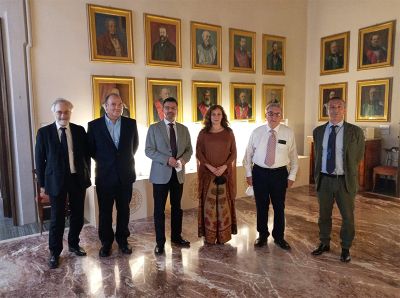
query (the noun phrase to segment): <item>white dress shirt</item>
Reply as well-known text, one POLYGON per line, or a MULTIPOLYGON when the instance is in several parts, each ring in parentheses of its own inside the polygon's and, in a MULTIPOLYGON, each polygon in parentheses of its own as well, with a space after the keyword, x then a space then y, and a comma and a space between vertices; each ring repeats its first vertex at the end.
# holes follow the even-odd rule
POLYGON ((268 140, 271 134, 270 132, 271 128, 266 124, 255 129, 252 133, 249 140, 243 162, 246 172, 246 177, 252 177, 252 165, 254 164, 264 168, 277 168, 285 166, 289 166, 290 167, 288 179, 295 181, 296 176, 298 169, 298 157, 293 130, 285 125, 281 124, 275 127, 276 137, 277 141, 275 155, 275 161, 273 165, 269 167, 264 163, 266 157, 268 140))
MULTIPOLYGON (((335 155, 335 171, 331 174, 338 175, 344 175, 343 156, 343 149, 344 127, 344 120, 336 124, 336 129, 335 134, 336 132, 335 155)), ((322 165, 321 172, 327 173, 326 167, 327 159, 327 154, 329 135, 331 131, 331 126, 333 125, 330 121, 326 127, 323 140, 322 161, 322 165)))
MULTIPOLYGON (((74 162, 73 145, 72 136, 69 124, 66 127, 65 125, 66 131, 65 129, 66 134, 68 149, 69 162, 70 168, 70 172, 72 173, 76 173, 74 162)), ((61 136, 62 132, 60 128, 62 127, 56 121, 57 130, 60 142, 61 142, 61 136)))

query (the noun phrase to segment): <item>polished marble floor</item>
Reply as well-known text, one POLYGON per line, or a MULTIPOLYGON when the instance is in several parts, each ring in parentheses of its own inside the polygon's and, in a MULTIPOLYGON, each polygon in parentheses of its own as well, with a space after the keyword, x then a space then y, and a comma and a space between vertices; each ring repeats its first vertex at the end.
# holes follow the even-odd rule
POLYGON ((237 199, 238 234, 226 245, 204 246, 202 240, 197 237, 197 218, 196 209, 184 212, 184 236, 192 242, 190 249, 183 249, 167 244, 165 256, 156 257, 153 252, 154 247, 153 218, 130 223, 131 234, 129 241, 135 251, 129 256, 121 255, 114 245, 111 257, 104 259, 98 257, 99 244, 96 229, 85 225, 81 235, 81 245, 88 251, 88 256, 79 258, 65 251, 61 255, 61 264, 58 269, 49 270, 47 266, 47 235, 37 235, 0 242, 0 297, 400 297, 400 201, 369 198, 358 196, 356 200, 356 239, 351 252, 353 259, 347 264, 339 262, 340 248, 339 241, 340 217, 335 207, 333 234, 330 252, 318 257, 311 256, 310 252, 318 242, 317 215, 318 207, 313 188, 306 186, 290 190, 287 196, 286 209, 286 238, 293 248, 290 252, 284 251, 275 245, 271 239, 266 247, 255 249, 253 243, 256 237, 255 224, 255 206, 252 198, 237 199))

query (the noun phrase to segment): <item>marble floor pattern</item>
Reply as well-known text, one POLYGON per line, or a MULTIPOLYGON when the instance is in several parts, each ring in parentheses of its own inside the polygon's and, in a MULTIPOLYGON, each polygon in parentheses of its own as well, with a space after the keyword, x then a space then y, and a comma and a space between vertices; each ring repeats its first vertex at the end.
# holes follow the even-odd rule
MULTIPOLYGON (((153 252, 155 243, 152 218, 130 222, 131 235, 129 241, 133 248, 133 254, 129 256, 121 255, 115 244, 110 258, 100 259, 98 255, 99 243, 96 230, 93 226, 85 226, 81 235, 81 244, 88 252, 88 257, 77 257, 63 250, 60 267, 54 270, 48 269, 47 234, 31 236, 0 242, 0 297, 400 297, 400 201, 369 198, 358 195, 356 201, 356 239, 351 250, 352 262, 345 264, 339 261, 340 251, 339 231, 341 220, 335 206, 331 251, 318 257, 311 256, 310 252, 318 242, 317 214, 318 206, 313 187, 305 186, 289 190, 286 203, 286 238, 293 248, 290 252, 284 251, 274 244, 273 239, 269 238, 268 246, 255 249, 253 243, 256 237, 254 200, 250 198, 237 199, 238 234, 226 245, 204 246, 202 239, 197 237, 197 210, 184 211, 183 235, 192 242, 190 249, 174 247, 167 241, 165 255, 156 257, 153 252)), ((67 245, 65 232, 64 247, 67 245)))

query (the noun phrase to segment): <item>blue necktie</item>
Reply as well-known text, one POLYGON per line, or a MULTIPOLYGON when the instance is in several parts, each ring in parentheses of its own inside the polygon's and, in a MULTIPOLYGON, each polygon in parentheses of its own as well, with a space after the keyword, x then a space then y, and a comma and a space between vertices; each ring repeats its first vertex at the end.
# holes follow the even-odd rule
POLYGON ((331 131, 329 135, 327 151, 327 160, 326 169, 329 174, 331 174, 334 172, 336 165, 335 159, 336 155, 336 125, 332 125, 334 126, 331 126, 331 131))

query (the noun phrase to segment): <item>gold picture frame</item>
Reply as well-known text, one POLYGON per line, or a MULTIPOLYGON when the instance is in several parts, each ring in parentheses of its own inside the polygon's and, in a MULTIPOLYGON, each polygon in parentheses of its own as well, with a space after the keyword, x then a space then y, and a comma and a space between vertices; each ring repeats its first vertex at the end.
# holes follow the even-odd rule
MULTIPOLYGON (((328 121, 329 119, 327 107, 327 104, 330 98, 335 97, 339 97, 345 101, 346 103, 347 101, 347 86, 348 86, 347 82, 338 82, 340 83, 321 84, 319 88, 319 106, 318 121, 328 121)), ((346 119, 346 114, 345 117, 346 119)))
POLYGON ((286 118, 285 117, 285 85, 281 84, 263 84, 262 87, 262 115, 265 116, 265 109, 268 104, 272 102, 275 102, 280 104, 282 112, 282 119, 286 118))
POLYGON ((230 119, 233 121, 245 121, 243 120, 251 121, 255 121, 256 111, 255 105, 256 93, 256 83, 230 83, 230 119))
POLYGON ((156 122, 163 120, 164 116, 162 108, 163 99, 170 97, 174 97, 178 102, 178 106, 177 121, 182 123, 182 115, 183 111, 182 106, 183 102, 182 93, 182 80, 171 79, 167 79, 147 78, 147 96, 148 126, 156 122))
POLYGON ((380 79, 368 80, 363 80, 357 81, 357 94, 356 117, 356 122, 386 122, 390 121, 390 112, 391 92, 392 78, 384 78, 380 79))
POLYGON ((222 62, 221 58, 222 54, 222 30, 221 26, 214 25, 203 23, 195 22, 191 21, 191 49, 192 69, 222 70, 222 62))
POLYGON ((97 62, 126 63, 134 63, 134 54, 132 36, 132 11, 128 10, 107 7, 90 4, 87 4, 90 50, 90 60, 97 62))
POLYGON ((321 48, 320 75, 326 75, 338 73, 348 72, 349 56, 349 51, 350 31, 323 37, 321 39, 321 48))
POLYGON ((200 122, 204 120, 205 113, 208 111, 209 107, 215 104, 221 105, 222 99, 221 93, 222 87, 221 82, 197 81, 192 81, 192 109, 193 111, 192 116, 193 122, 200 122))
POLYGON ((230 71, 235 72, 255 73, 256 69, 255 61, 256 45, 256 33, 254 32, 241 30, 237 29, 229 28, 229 61, 230 71))
POLYGON ((116 93, 120 95, 124 105, 124 110, 122 115, 131 118, 135 118, 135 78, 133 77, 102 76, 98 75, 92 75, 91 78, 92 84, 93 106, 93 116, 95 119, 100 117, 104 115, 105 111, 103 106, 106 96, 111 93, 116 93))
POLYGON ((147 65, 155 66, 176 67, 181 67, 181 21, 180 19, 154 15, 146 14, 145 12, 144 16, 146 60, 147 65))
POLYGON ((262 56, 263 74, 276 75, 285 75, 286 53, 286 38, 281 36, 263 34, 262 39, 262 56))
POLYGON ((386 67, 393 66, 393 56, 396 21, 395 20, 387 22, 363 28, 359 30, 359 38, 358 61, 358 70, 386 67))

